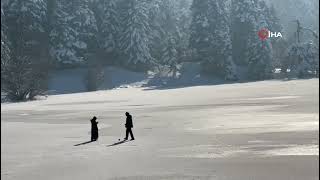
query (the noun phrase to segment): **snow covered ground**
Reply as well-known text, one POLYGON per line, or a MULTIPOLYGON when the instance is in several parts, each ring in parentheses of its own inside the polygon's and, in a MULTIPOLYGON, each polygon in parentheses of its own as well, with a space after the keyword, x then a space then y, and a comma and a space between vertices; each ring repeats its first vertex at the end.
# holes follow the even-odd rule
POLYGON ((187 179, 247 180, 251 179, 266 180, 274 179, 287 180, 314 180, 319 178, 319 110, 319 83, 317 78, 308 80, 270 81, 209 86, 203 86, 163 90, 151 90, 140 88, 126 88, 86 93, 49 96, 48 99, 29 102, 1 104, 1 177, 5 180, 106 180, 149 179, 153 180, 174 179, 187 179), (127 110, 133 115, 135 140, 116 145, 111 145, 124 137, 124 114, 127 110), (74 145, 90 140, 90 118, 94 115, 98 117, 100 137, 98 141, 77 146, 74 145))

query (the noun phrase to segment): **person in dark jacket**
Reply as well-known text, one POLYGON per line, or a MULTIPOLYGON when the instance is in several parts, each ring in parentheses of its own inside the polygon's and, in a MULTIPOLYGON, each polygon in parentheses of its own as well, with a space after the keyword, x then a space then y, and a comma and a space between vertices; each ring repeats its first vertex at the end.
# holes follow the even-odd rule
POLYGON ((135 139, 132 132, 133 124, 132 120, 132 116, 127 112, 125 113, 126 117, 126 125, 125 123, 126 131, 126 137, 123 139, 127 140, 128 138, 129 133, 130 133, 131 139, 132 140, 134 140, 135 139))
POLYGON ((98 125, 97 127, 98 122, 96 120, 98 119, 94 116, 90 121, 91 121, 91 141, 96 141, 98 138, 98 125))

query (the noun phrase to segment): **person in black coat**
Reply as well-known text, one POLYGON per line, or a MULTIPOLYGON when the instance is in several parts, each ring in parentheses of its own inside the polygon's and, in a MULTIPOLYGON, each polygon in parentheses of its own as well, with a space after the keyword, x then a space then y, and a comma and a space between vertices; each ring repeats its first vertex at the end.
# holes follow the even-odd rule
POLYGON ((98 119, 94 116, 90 121, 91 121, 91 141, 96 141, 98 138, 98 125, 97 127, 98 122, 96 120, 98 119))
POLYGON ((128 138, 129 133, 131 137, 131 140, 134 140, 135 139, 132 132, 133 124, 132 120, 132 116, 127 112, 125 113, 126 117, 126 125, 125 123, 126 131, 126 137, 123 139, 125 140, 129 139, 128 138))

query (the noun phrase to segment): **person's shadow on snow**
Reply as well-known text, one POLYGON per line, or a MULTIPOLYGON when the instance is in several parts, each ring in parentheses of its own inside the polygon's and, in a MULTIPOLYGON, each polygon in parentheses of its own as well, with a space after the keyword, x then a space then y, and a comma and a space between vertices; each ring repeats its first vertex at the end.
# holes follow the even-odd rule
POLYGON ((91 141, 88 141, 74 145, 74 146, 78 146, 83 145, 90 143, 95 142, 95 140, 91 141))
POLYGON ((123 140, 121 140, 123 141, 116 142, 112 144, 107 146, 108 147, 110 147, 122 144, 129 141, 123 140))

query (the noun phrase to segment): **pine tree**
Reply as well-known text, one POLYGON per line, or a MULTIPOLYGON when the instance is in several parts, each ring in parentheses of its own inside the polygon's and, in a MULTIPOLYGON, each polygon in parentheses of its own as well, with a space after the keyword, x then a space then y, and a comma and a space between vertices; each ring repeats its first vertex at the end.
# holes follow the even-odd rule
POLYGON ((207 1, 202 1, 200 2, 194 1, 193 8, 193 22, 191 26, 192 30, 191 39, 190 45, 196 50, 197 58, 203 65, 205 71, 227 79, 236 79, 235 66, 232 59, 232 47, 229 27, 229 23, 227 14, 226 4, 224 1, 216 0, 209 0, 207 1), (205 3, 203 4, 196 4, 198 3, 205 3), (198 30, 201 33, 197 33, 198 30))
POLYGON ((11 43, 12 47, 12 54, 16 55, 20 55, 22 54, 38 58, 42 55, 43 51, 43 42, 45 34, 45 29, 44 27, 45 21, 46 3, 42 0, 32 1, 34 0, 11 0, 6 7, 6 24, 8 27, 8 37, 11 43))
POLYGON ((250 32, 254 32, 254 24, 256 20, 255 16, 256 16, 258 10, 257 9, 255 4, 253 0, 232 0, 231 3, 231 19, 232 23, 231 27, 232 41, 232 53, 234 62, 239 66, 247 66, 246 50, 248 49, 247 44, 247 40, 250 38, 248 37, 254 34, 250 34, 250 32))
POLYGON ((210 45, 212 41, 212 39, 211 32, 209 24, 209 7, 208 5, 210 0, 194 0, 191 7, 192 15, 192 21, 190 27, 190 46, 192 53, 192 54, 194 61, 198 62, 202 61, 206 61, 211 58, 210 57, 209 53, 211 50, 210 45))
POLYGON ((150 48, 152 56, 153 57, 158 61, 161 61, 162 51, 165 47, 166 43, 165 39, 172 33, 172 25, 174 25, 173 18, 175 18, 173 15, 172 17, 173 11, 172 12, 173 6, 173 1, 167 0, 153 0, 149 2, 151 3, 150 4, 149 15, 148 13, 150 24, 149 22, 150 30, 150 48))
POLYGON ((283 28, 280 22, 280 20, 278 16, 278 14, 274 6, 272 4, 269 8, 264 1, 260 1, 263 3, 260 6, 264 9, 266 14, 267 22, 268 25, 270 30, 274 32, 282 32, 283 30, 283 28))
POLYGON ((5 75, 9 66, 10 60, 10 53, 9 42, 7 36, 7 27, 5 23, 5 14, 4 14, 2 6, 1 7, 1 91, 2 93, 5 85, 5 79, 6 81, 5 75))
POLYGON ((93 12, 89 8, 89 0, 79 0, 67 1, 57 0, 57 4, 56 9, 54 15, 54 28, 51 32, 50 36, 51 44, 51 53, 56 59, 59 64, 67 64, 72 65, 77 64, 81 64, 85 63, 87 54, 92 50, 92 46, 96 45, 96 40, 97 28, 96 23, 93 12))
POLYGON ((261 41, 258 37, 254 36, 250 38, 248 42, 248 48, 251 50, 248 50, 246 56, 248 59, 248 78, 252 80, 261 80, 268 79, 272 78, 273 69, 273 65, 272 60, 273 62, 272 51, 272 46, 270 40, 261 41))
MULTIPOLYGON (((288 42, 287 38, 283 37, 284 38, 274 38, 270 39, 271 44, 272 46, 273 58, 273 62, 274 66, 278 66, 282 63, 281 62, 285 57, 285 53, 284 53, 288 47, 288 42)), ((278 16, 278 14, 274 6, 271 3, 270 7, 265 8, 267 16, 266 14, 267 19, 268 29, 273 32, 279 32, 283 33, 284 31, 283 27, 278 16)))
POLYGON ((174 78, 178 75, 177 74, 178 66, 177 68, 178 62, 178 57, 177 46, 175 38, 172 36, 168 36, 165 41, 166 43, 163 49, 161 55, 162 53, 161 60, 161 64, 168 66, 170 69, 174 78))
POLYGON ((248 48, 246 52, 247 53, 248 67, 248 76, 250 79, 257 80, 269 79, 272 78, 273 68, 273 61, 272 44, 270 39, 264 40, 260 40, 256 33, 263 28, 271 29, 272 25, 270 21, 270 15, 266 5, 264 1, 257 0, 255 6, 254 6, 257 10, 254 15, 256 20, 253 24, 253 31, 251 31, 250 36, 248 40, 248 48))
POLYGON ((124 63, 125 65, 135 69, 144 69, 148 66, 153 63, 153 59, 150 52, 150 29, 148 15, 148 3, 144 1, 134 0, 128 0, 123 11, 122 27, 122 31, 120 39, 120 49, 124 52, 125 56, 124 63))
MULTIPOLYGON (((268 6, 264 0, 259 0, 258 3, 259 12, 261 12, 264 16, 259 18, 265 20, 265 28, 272 32, 283 32, 283 28, 281 24, 280 25, 280 20, 278 17, 278 15, 273 5, 268 6)), ((277 44, 277 40, 280 40, 278 39, 270 39, 273 46, 277 44)))
POLYGON ((212 45, 212 57, 206 64, 205 62, 205 67, 210 66, 213 68, 209 70, 229 80, 233 80, 237 79, 237 74, 236 69, 234 63, 232 59, 232 46, 230 33, 229 18, 225 0, 212 0, 209 5, 211 8, 211 15, 210 24, 213 38, 212 45))
POLYGON ((1 73, 2 73, 4 69, 9 62, 10 58, 10 53, 9 42, 7 36, 7 27, 5 23, 5 17, 2 6, 1 7, 1 73))
POLYGON ((232 6, 232 19, 233 23, 232 27, 233 39, 233 49, 234 57, 238 57, 240 59, 236 59, 237 64, 247 68, 248 72, 247 75, 249 79, 257 80, 268 79, 272 77, 273 65, 274 60, 273 56, 271 40, 269 39, 264 41, 260 40, 257 34, 259 30, 265 28, 270 29, 275 27, 275 24, 271 23, 274 16, 271 16, 270 11, 267 6, 263 0, 242 0, 240 1, 233 1, 232 6))
POLYGON ((102 0, 100 1, 102 8, 102 33, 104 38, 103 39, 103 46, 106 52, 108 53, 116 51, 118 47, 118 40, 120 29, 119 13, 116 11, 118 11, 117 2, 116 0, 110 0, 108 1, 102 0))
POLYGON ((177 43, 178 59, 180 59, 180 61, 189 61, 190 57, 189 43, 190 35, 190 30, 191 16, 191 12, 190 7, 192 3, 192 0, 179 0, 175 1, 176 2, 175 9, 176 13, 175 14, 177 21, 177 33, 178 31, 177 39, 177 43))
POLYGON ((44 47, 45 31, 44 27, 46 7, 45 2, 41 0, 33 1, 35 0, 11 0, 5 8, 6 17, 5 22, 8 28, 8 39, 10 42, 10 59, 2 72, 1 77, 3 87, 3 91, 7 93, 7 97, 12 100, 19 100, 30 99, 37 95, 46 89, 46 80, 48 71, 47 66, 47 62, 43 59, 45 51, 44 47))
POLYGON ((292 77, 300 77, 298 78, 313 77, 318 76, 319 72, 319 48, 313 43, 308 42, 310 43, 296 43, 290 46, 288 50, 287 61, 288 61, 288 65, 285 69, 290 69, 290 73, 292 77))
POLYGON ((173 73, 175 77, 177 71, 177 67, 179 59, 179 52, 178 41, 181 37, 178 27, 178 22, 177 5, 175 1, 167 0, 162 0, 160 1, 153 1, 153 5, 155 10, 150 12, 152 14, 151 17, 154 17, 151 22, 152 26, 151 32, 152 40, 151 44, 152 56, 162 65, 167 65, 173 73))

